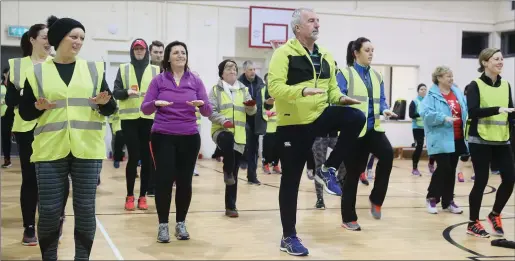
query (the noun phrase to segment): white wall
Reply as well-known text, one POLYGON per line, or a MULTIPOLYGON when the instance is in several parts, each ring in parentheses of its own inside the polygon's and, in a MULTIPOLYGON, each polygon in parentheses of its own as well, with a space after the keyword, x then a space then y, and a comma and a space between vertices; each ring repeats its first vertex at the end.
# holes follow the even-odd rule
MULTIPOLYGON (((109 59, 108 51, 127 51, 133 38, 142 37, 149 42, 158 39, 166 43, 175 40, 185 41, 188 45, 191 65, 202 77, 207 87, 213 86, 218 77, 217 66, 223 57, 268 58, 271 54, 270 50, 248 48, 248 6, 253 5, 292 8, 303 6, 309 7, 310 2, 282 1, 142 1, 76 1, 72 2, 54 1, 1 1, 1 45, 19 45, 19 39, 8 38, 5 31, 6 25, 29 25, 44 21, 49 14, 72 17, 81 21, 86 26, 86 41, 80 55, 87 59, 109 59), (108 33, 108 26, 119 28, 115 36, 108 33)), ((419 66, 417 82, 430 83, 430 75, 435 67, 443 64, 453 68, 456 82, 463 87, 476 76, 476 59, 461 59, 461 34, 463 30, 491 32, 497 28, 496 22, 509 18, 509 13, 502 11, 500 5, 485 1, 471 1, 465 5, 459 1, 387 1, 316 1, 321 24, 321 35, 319 43, 332 51, 337 60, 343 62, 348 41, 364 35, 375 45, 374 64, 419 66)), ((211 154, 215 148, 210 136, 210 124, 207 118, 202 119, 203 154, 211 154)), ((391 124, 388 134, 394 146, 402 145, 402 139, 395 138, 397 127, 410 133, 409 124, 391 124)), ((509 66, 507 62, 505 73, 509 66)))

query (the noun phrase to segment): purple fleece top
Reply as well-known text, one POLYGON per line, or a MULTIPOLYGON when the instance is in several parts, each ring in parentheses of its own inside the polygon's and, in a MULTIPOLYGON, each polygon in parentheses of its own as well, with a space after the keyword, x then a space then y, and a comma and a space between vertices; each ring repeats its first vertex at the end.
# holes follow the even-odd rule
POLYGON ((178 87, 170 72, 165 71, 153 78, 149 86, 143 102, 141 106, 141 110, 146 116, 156 112, 154 122, 152 128, 152 132, 174 135, 192 135, 198 133, 196 113, 195 107, 187 104, 186 101, 200 100, 204 100, 204 105, 199 107, 201 115, 208 118, 212 113, 212 107, 209 102, 205 87, 201 79, 197 77, 188 70, 183 74, 178 87), (156 107, 154 103, 157 100, 162 100, 174 103, 164 107, 156 107))

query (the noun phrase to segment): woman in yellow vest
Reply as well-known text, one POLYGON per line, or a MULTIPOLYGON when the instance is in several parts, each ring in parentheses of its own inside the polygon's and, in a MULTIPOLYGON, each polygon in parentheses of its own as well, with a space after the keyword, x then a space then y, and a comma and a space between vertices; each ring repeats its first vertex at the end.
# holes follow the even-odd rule
MULTIPOLYGON (((34 163, 31 163, 30 158, 33 153, 32 143, 34 139, 34 129, 38 120, 26 121, 19 116, 18 107, 23 91, 26 78, 26 71, 31 70, 34 65, 52 59, 50 55, 51 47, 48 42, 47 37, 47 26, 44 24, 35 24, 22 36, 20 44, 23 54, 23 58, 15 58, 9 60, 10 69, 8 85, 7 100, 8 105, 15 107, 15 116, 13 130, 18 147, 22 176, 22 180, 20 196, 20 202, 25 230, 24 235, 22 240, 22 244, 32 246, 37 245, 37 238, 35 232, 35 222, 36 208, 38 199, 36 173, 34 163)), ((64 193, 65 205, 69 194, 69 183, 66 183, 67 186, 64 193)), ((60 235, 62 232, 62 223, 64 219, 64 208, 63 206, 60 225, 60 235)))
MULTIPOLYGON (((374 186, 369 198, 371 205, 370 209, 372 216, 376 219, 381 219, 381 207, 384 201, 386 195, 393 162, 393 149, 380 123, 380 114, 387 117, 396 116, 389 108, 386 102, 382 76, 370 66, 373 56, 374 48, 371 43, 367 38, 361 37, 356 40, 352 41, 348 44, 346 60, 348 67, 341 70, 343 77, 337 77, 338 85, 343 93, 357 100, 361 101, 361 104, 350 106, 361 110, 367 116, 367 121, 359 136, 357 147, 361 148, 358 152, 356 166, 345 166, 348 170, 356 168, 360 170, 359 174, 366 169, 369 153, 372 153, 378 160, 376 171, 374 186)), ((360 176, 349 176, 354 171, 348 171, 345 179, 343 191, 342 204, 343 227, 350 230, 361 230, 357 220, 358 219, 355 208, 357 187, 360 176)))
POLYGON ((123 135, 128 151, 128 161, 126 167, 126 179, 127 193, 125 203, 125 209, 129 211, 135 210, 135 205, 134 188, 137 175, 138 160, 141 160, 140 189, 137 208, 141 210, 148 209, 146 197, 149 181, 154 169, 151 163, 151 159, 149 143, 154 114, 149 115, 145 115, 141 112, 140 107, 151 81, 160 71, 160 67, 150 64, 149 53, 147 43, 142 39, 138 38, 132 42, 130 50, 131 63, 121 64, 114 83, 114 88, 113 95, 118 101, 119 105, 119 109, 118 113, 120 118, 123 135))
POLYGON ((225 60, 218 65, 220 81, 211 90, 209 94, 209 102, 213 108, 213 112, 209 118, 212 123, 212 127, 211 132, 213 139, 217 146, 222 151, 223 159, 223 163, 224 181, 226 185, 225 192, 225 206, 226 210, 225 215, 229 217, 237 217, 239 216, 236 206, 238 177, 239 163, 245 148, 246 140, 246 115, 255 115, 257 110, 256 103, 251 97, 247 87, 237 80, 238 68, 236 62, 229 60, 225 60))
POLYGON ((515 180, 515 169, 514 160, 510 143, 510 123, 515 119, 514 108, 510 84, 500 76, 503 66, 503 56, 499 49, 487 48, 482 51, 479 56, 479 71, 481 75, 467 86, 467 101, 470 123, 468 131, 468 140, 471 159, 475 175, 474 185, 469 196, 470 214, 466 233, 479 237, 489 237, 489 233, 483 227, 479 220, 479 216, 483 194, 489 178, 491 160, 497 160, 501 177, 501 183, 498 188, 492 210, 486 218, 491 227, 492 235, 503 236, 504 232, 501 220, 501 214, 513 191, 515 180))
POLYGON ((39 193, 39 204, 38 237, 43 260, 57 260, 57 254, 60 214, 64 206, 64 195, 69 174, 72 180, 75 223, 75 260, 88 260, 93 243, 96 229, 95 206, 97 182, 102 166, 102 160, 106 158, 105 141, 105 116, 111 115, 116 110, 116 102, 112 97, 106 81, 103 62, 90 62, 77 58, 85 38, 85 29, 81 23, 71 18, 58 18, 51 16, 48 20, 48 43, 56 49, 55 58, 35 65, 26 72, 27 79, 24 84, 24 90, 19 106, 19 111, 22 119, 29 121, 37 119, 37 125, 34 131, 33 152, 30 161, 35 163, 39 193))
MULTIPOLYGON (((423 120, 419 113, 421 104, 423 100, 427 93, 427 86, 422 83, 417 86, 417 92, 418 94, 416 98, 411 101, 409 108, 409 117, 412 118, 412 127, 413 135, 415 142, 415 150, 412 156, 412 163, 413 165, 412 174, 416 176, 422 176, 418 169, 418 165, 419 161, 423 148, 425 137, 423 120)), ((431 174, 434 172, 434 158, 430 157, 428 166, 431 174)))

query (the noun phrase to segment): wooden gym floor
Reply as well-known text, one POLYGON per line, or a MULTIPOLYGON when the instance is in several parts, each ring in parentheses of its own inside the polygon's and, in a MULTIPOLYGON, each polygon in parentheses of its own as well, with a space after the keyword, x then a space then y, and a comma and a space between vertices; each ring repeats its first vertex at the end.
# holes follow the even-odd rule
MULTIPOLYGON (((178 241, 173 237, 175 214, 173 199, 170 217, 171 244, 156 243, 158 221, 153 198, 148 198, 149 210, 128 212, 123 209, 126 190, 124 173, 125 163, 118 169, 113 168, 112 161, 106 160, 101 174, 101 184, 98 189, 97 200, 97 231, 91 255, 92 260, 221 259, 297 259, 278 249, 282 230, 278 206, 278 190, 281 175, 264 175, 259 168, 259 178, 263 185, 257 186, 246 184, 246 171, 241 170, 237 207, 241 216, 235 220, 224 216, 224 187, 220 163, 210 159, 198 160, 197 166, 200 176, 193 178, 193 198, 187 218, 187 226, 191 236, 190 241, 178 241)), ((456 201, 464 210, 464 214, 458 215, 442 212, 436 215, 427 214, 425 206, 425 194, 430 177, 427 170, 427 162, 421 162, 419 167, 424 177, 411 177, 411 160, 395 160, 388 193, 383 209, 383 219, 378 221, 370 218, 368 197, 372 186, 359 185, 357 208, 362 231, 354 232, 341 229, 340 198, 324 194, 327 209, 323 211, 313 208, 316 200, 313 182, 303 176, 299 195, 297 228, 299 236, 310 251, 309 259, 359 259, 372 260, 383 259, 502 260, 513 260, 515 256, 514 250, 490 246, 490 239, 479 239, 465 234, 468 217, 468 194, 472 186, 470 162, 466 169, 466 182, 456 184, 456 201)), ((14 159, 11 169, 2 169, 1 182, 1 243, 3 260, 26 260, 41 259, 39 247, 21 246, 22 230, 21 211, 19 205, 19 193, 21 178, 18 160, 14 159)), ((72 260, 74 256, 72 197, 70 197, 66 210, 67 217, 64 227, 64 236, 59 246, 59 259, 72 260)), ((484 197, 481 218, 485 217, 492 207, 500 177, 491 175, 484 197)), ((514 240, 514 228, 515 200, 513 194, 504 211, 504 226, 507 239, 514 240)), ((135 195, 139 193, 139 179, 137 179, 135 195)), ((484 225, 490 231, 489 225, 485 220, 484 225)))

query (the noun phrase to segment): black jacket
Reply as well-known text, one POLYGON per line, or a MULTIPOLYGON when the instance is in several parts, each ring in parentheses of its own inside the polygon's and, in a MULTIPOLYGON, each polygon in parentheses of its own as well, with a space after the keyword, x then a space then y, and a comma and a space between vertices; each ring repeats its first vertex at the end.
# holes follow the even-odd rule
MULTIPOLYGON (((256 101, 257 111, 255 115, 251 116, 247 115, 247 123, 246 127, 257 135, 265 135, 267 127, 267 122, 263 119, 263 103, 266 102, 262 99, 261 92, 263 88, 266 88, 264 82, 260 77, 256 75, 254 80, 251 83, 246 77, 244 73, 237 79, 247 87, 252 98, 256 101)), ((272 109, 273 105, 264 104, 266 110, 272 109)), ((271 97, 266 89, 265 90, 265 100, 271 97)))

